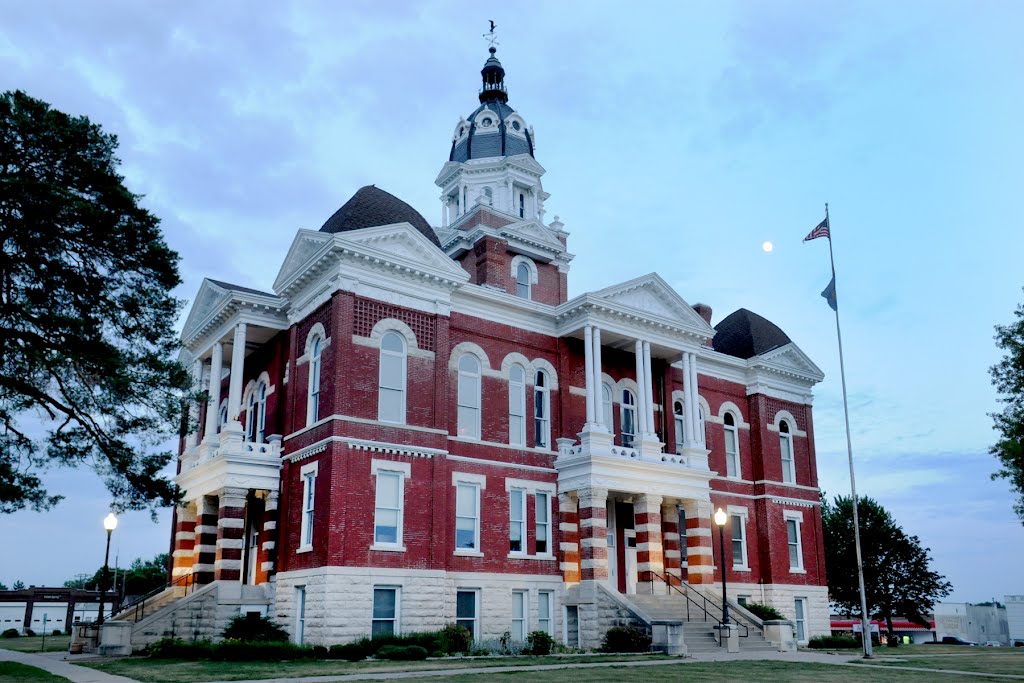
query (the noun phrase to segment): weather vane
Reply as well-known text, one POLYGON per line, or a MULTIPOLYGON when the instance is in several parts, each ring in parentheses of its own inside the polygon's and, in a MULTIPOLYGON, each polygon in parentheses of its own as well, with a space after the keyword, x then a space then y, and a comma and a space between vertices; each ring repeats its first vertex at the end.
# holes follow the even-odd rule
POLYGON ((500 44, 497 40, 497 36, 495 32, 496 24, 493 20, 489 20, 490 25, 490 29, 488 33, 483 34, 483 36, 487 41, 491 48, 496 48, 496 46, 500 44))

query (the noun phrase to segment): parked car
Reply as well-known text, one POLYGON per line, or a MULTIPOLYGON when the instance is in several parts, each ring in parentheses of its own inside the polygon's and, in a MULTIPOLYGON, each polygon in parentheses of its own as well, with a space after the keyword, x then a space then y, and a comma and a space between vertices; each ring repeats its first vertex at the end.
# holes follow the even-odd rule
POLYGON ((1001 647, 1004 645, 998 641, 989 640, 989 641, 984 642, 983 645, 987 647, 1001 647))
POLYGON ((956 636, 944 636, 941 641, 941 644, 954 645, 973 646, 977 646, 977 643, 972 641, 968 641, 956 636))

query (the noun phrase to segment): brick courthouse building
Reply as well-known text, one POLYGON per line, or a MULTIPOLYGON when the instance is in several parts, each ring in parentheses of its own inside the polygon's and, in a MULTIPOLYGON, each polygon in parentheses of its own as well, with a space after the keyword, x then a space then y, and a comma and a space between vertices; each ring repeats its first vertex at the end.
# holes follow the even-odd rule
POLYGON ((331 644, 378 632, 434 629, 456 620, 482 639, 546 629, 561 641, 590 648, 621 615, 643 622, 642 596, 666 596, 668 582, 694 594, 720 595, 718 542, 711 515, 718 506, 729 512, 725 561, 732 598, 770 603, 796 622, 799 637, 829 632, 810 392, 823 374, 776 325, 742 308, 712 326, 712 308, 689 304, 656 273, 570 298, 568 235, 558 219, 546 220, 543 168, 535 157, 533 128, 507 104, 504 70, 492 52, 484 67, 480 106, 454 128, 449 157, 435 181, 441 191, 441 226, 433 227, 410 206, 375 186, 363 187, 318 230, 299 230, 269 293, 205 279, 185 325, 182 339, 197 382, 210 393, 199 409, 199 432, 183 439, 178 479, 186 498, 174 517, 173 574, 203 587, 152 616, 166 621, 194 601, 190 619, 264 608, 300 641, 331 644))

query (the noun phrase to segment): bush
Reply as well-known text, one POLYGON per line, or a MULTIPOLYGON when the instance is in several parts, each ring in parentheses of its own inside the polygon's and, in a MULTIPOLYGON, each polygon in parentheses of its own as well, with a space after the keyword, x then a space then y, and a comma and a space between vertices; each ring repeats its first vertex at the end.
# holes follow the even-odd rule
POLYGON ((253 643, 237 641, 225 641, 214 646, 211 651, 210 660, 215 661, 242 662, 257 661, 288 661, 311 658, 313 655, 312 648, 300 646, 287 642, 265 642, 253 643))
POLYGON ((25 633, 25 637, 35 637, 36 635, 35 631, 33 629, 29 628, 24 629, 25 633))
POLYGON ((539 656, 550 655, 555 645, 555 641, 550 634, 544 631, 533 631, 528 634, 527 639, 527 653, 532 655, 539 656))
POLYGON ((813 649, 856 649, 861 647, 859 639, 847 636, 814 636, 808 642, 807 647, 813 649))
POLYGON ((378 650, 375 654, 375 658, 384 660, 405 661, 414 661, 427 659, 428 651, 423 647, 416 645, 385 645, 378 650))
POLYGON ((473 643, 472 635, 468 629, 463 626, 453 623, 445 626, 439 633, 440 648, 443 653, 448 655, 463 654, 469 653, 473 643))
POLYGON ((10 628, 3 631, 0 637, 7 638, 16 638, 20 635, 17 629, 10 628))
POLYGON ((313 645, 311 648, 311 654, 314 659, 327 659, 329 655, 329 650, 326 646, 320 645, 313 645))
POLYGON ((177 638, 164 638, 148 645, 145 652, 149 657, 156 659, 178 659, 191 660, 206 659, 210 657, 213 646, 209 641, 188 642, 177 638))
POLYGON ((51 634, 53 636, 60 636, 64 635, 64 632, 60 629, 54 629, 51 634))
POLYGON ((369 646, 370 639, 364 638, 358 641, 330 646, 328 658, 333 659, 343 659, 352 662, 362 661, 368 657, 371 653, 369 646))
POLYGON ((628 653, 649 652, 652 640, 651 634, 644 628, 633 625, 626 625, 609 628, 598 651, 608 653, 628 653))
POLYGON ((753 602, 749 602, 743 607, 747 610, 759 618, 764 621, 777 620, 784 620, 785 618, 777 609, 769 605, 753 602))
POLYGON ((280 626, 268 618, 256 613, 249 613, 233 618, 222 634, 224 639, 233 641, 266 643, 273 642, 286 642, 289 638, 288 633, 280 626))

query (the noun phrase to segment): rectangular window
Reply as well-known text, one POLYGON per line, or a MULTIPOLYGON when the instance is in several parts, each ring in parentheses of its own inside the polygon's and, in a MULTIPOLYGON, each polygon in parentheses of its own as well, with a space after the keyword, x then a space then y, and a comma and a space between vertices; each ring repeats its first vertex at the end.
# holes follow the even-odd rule
POLYGON ((459 482, 457 486, 456 501, 456 551, 462 550, 479 551, 479 499, 480 487, 476 484, 459 482))
POLYGON ((526 525, 525 521, 526 515, 526 492, 521 489, 513 489, 509 491, 510 509, 510 552, 517 553, 523 553, 527 552, 526 543, 526 525))
POLYGON ((399 593, 398 588, 390 587, 374 587, 371 637, 382 635, 390 635, 399 633, 398 623, 399 593))
POLYGON ((579 633, 579 617, 578 606, 574 605, 567 605, 565 608, 565 646, 573 648, 579 648, 580 644, 579 633))
POLYGON ((795 483, 795 477, 793 455, 791 436, 786 433, 780 433, 780 442, 782 466, 782 477, 784 483, 795 483))
POLYGON ((402 542, 402 529, 403 477, 402 473, 381 470, 376 473, 376 493, 374 539, 374 544, 400 546, 402 542))
POLYGON ((737 598, 737 602, 742 606, 746 606, 751 596, 745 595, 739 595, 737 598))
POLYGON ((300 475, 303 483, 302 508, 300 527, 300 550, 309 550, 312 546, 314 522, 315 485, 318 467, 317 463, 312 463, 301 468, 300 475))
POLYGON ((796 641, 803 642, 807 641, 806 632, 806 598, 795 598, 794 604, 795 610, 796 641))
POLYGON ((788 541, 790 565, 791 570, 803 570, 802 542, 800 534, 800 519, 788 518, 786 522, 788 541))
POLYGON ((508 387, 509 415, 509 444, 516 446, 526 446, 526 403, 525 374, 521 367, 513 366, 508 387))
POLYGON ((536 534, 536 555, 546 555, 552 553, 551 542, 551 502, 550 494, 546 492, 537 492, 535 500, 536 534))
MULTIPOLYGON (((549 448, 550 430, 549 414, 550 408, 549 404, 550 394, 546 386, 536 386, 535 393, 535 418, 534 422, 535 432, 535 439, 534 444, 536 448, 549 448)), ((546 376, 542 373, 538 371, 537 378, 537 382, 544 382, 546 376)))
POLYGON ((525 642, 527 631, 527 593, 524 591, 513 591, 512 595, 513 601, 512 627, 511 632, 513 641, 518 642, 525 642))
POLYGON ((379 381, 379 401, 378 410, 379 420, 390 422, 405 423, 405 378, 406 374, 404 353, 382 350, 380 354, 379 381))
POLYGON ((480 375, 460 371, 458 387, 458 436, 479 439, 481 434, 480 429, 480 375))
POLYGON ((474 641, 479 640, 478 615, 478 608, 479 592, 475 590, 458 590, 456 598, 456 623, 461 626, 465 627, 470 633, 474 641))
POLYGON ((727 471, 727 477, 739 477, 739 472, 738 452, 737 443, 737 434, 735 428, 726 427, 724 431, 725 435, 725 444, 727 471))
POLYGON ((745 526, 746 517, 738 514, 733 514, 731 517, 731 528, 732 536, 733 568, 747 569, 747 556, 745 526))
POLYGON ((538 620, 537 629, 553 636, 553 626, 552 622, 553 606, 553 593, 549 591, 540 591, 538 594, 538 620))
POLYGON ((296 644, 301 645, 304 643, 305 613, 306 605, 306 590, 305 586, 298 586, 295 590, 296 618, 295 640, 296 644))

